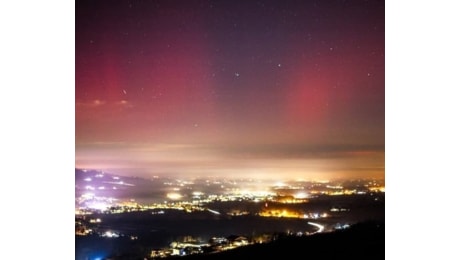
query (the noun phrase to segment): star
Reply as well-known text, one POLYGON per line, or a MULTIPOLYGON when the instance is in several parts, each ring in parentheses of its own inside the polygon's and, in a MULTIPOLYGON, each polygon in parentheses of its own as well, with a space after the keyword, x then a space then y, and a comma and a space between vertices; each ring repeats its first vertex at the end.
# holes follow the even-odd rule
POLYGON ((240 75, 237 71, 235 74, 236 77, 239 77, 240 75))

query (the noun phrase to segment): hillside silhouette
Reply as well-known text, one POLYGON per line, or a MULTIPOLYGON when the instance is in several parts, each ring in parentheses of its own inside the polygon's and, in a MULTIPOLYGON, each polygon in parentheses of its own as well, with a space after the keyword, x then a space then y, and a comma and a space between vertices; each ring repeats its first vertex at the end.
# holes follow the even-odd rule
POLYGON ((376 260, 385 258, 385 232, 384 223, 367 222, 357 224, 346 230, 320 234, 304 237, 296 237, 290 236, 280 237, 272 243, 249 246, 214 254, 202 255, 193 255, 185 257, 182 259, 193 260, 234 259, 248 259, 252 258, 259 259, 271 259, 274 257, 278 257, 286 259, 306 259, 314 257, 320 259, 371 259, 376 260))
MULTIPOLYGON (((336 231, 331 233, 321 233, 310 236, 295 237, 280 233, 276 240, 268 243, 252 245, 222 252, 206 254, 199 254, 184 256, 171 257, 166 259, 198 260, 231 259, 290 259, 307 259, 336 260, 351 259, 355 260, 368 259, 376 260, 385 259, 385 226, 384 222, 362 222, 351 226, 349 229, 336 231)), ((132 255, 125 254, 106 258, 109 259, 142 259, 132 255)))

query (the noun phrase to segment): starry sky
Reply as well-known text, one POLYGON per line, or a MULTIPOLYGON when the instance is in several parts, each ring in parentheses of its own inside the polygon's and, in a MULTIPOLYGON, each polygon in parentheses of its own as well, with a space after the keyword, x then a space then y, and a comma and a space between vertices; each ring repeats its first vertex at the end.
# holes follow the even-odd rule
POLYGON ((76 2, 75 89, 75 167, 107 170, 114 174, 149 177, 153 175, 195 177, 214 176, 288 179, 385 178, 385 1, 335 0, 328 1, 284 0, 250 1, 241 0, 223 1, 190 0, 186 1, 96 1, 80 0, 76 2))

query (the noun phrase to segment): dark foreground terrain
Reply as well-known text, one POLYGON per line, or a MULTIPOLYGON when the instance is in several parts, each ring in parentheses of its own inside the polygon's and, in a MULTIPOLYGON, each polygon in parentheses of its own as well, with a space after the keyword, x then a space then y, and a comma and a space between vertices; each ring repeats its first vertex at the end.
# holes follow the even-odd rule
MULTIPOLYGON (((355 224, 351 228, 344 230, 301 237, 289 236, 281 236, 274 241, 269 243, 252 245, 223 252, 207 254, 201 254, 179 257, 171 257, 166 259, 201 260, 226 259, 324 259, 352 259, 356 260, 365 259, 373 259, 371 260, 385 259, 385 226, 383 222, 366 222, 355 224)), ((145 258, 134 254, 121 254, 117 255, 113 255, 102 259, 143 259, 145 258)))
POLYGON ((357 224, 347 230, 330 233, 326 233, 303 237, 294 237, 290 236, 282 237, 277 240, 270 243, 250 246, 239 248, 221 253, 205 255, 192 255, 181 259, 187 260, 200 259, 208 260, 217 259, 271 259, 275 258, 290 259, 355 259, 385 259, 385 228, 383 223, 368 222, 357 224))

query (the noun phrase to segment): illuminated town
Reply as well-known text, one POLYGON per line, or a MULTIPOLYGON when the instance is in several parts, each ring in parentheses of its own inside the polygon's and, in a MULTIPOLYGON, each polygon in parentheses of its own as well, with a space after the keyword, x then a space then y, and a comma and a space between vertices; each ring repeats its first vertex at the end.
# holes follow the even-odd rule
POLYGON ((163 240, 151 244, 147 259, 224 251, 247 245, 265 243, 271 241, 281 234, 289 236, 306 236, 318 233, 346 229, 364 217, 383 219, 383 212, 385 188, 383 180, 330 181, 326 180, 316 181, 305 181, 301 180, 272 182, 250 179, 246 180, 219 179, 197 179, 191 180, 163 178, 156 176, 150 180, 118 176, 101 171, 76 169, 76 188, 75 233, 77 237, 89 236, 104 239, 114 239, 135 241, 157 236, 154 234, 146 234, 144 228, 151 228, 157 226, 156 222, 164 223, 161 228, 166 228, 170 225, 182 226, 164 238, 164 234, 157 235, 163 240), (123 198, 122 196, 131 190, 148 189, 149 184, 151 189, 162 191, 149 204, 142 198, 123 198), (218 221, 224 221, 240 227, 232 229, 219 227, 218 221), (209 219, 209 226, 197 227, 195 221, 209 219), (266 225, 272 225, 274 230, 267 230, 266 225), (181 224, 174 224, 169 220, 184 222, 181 224), (132 219, 138 219, 141 223, 134 223, 132 219), (369 208, 370 212, 363 211, 363 207, 369 208), (269 224, 276 220, 279 225, 269 224))

